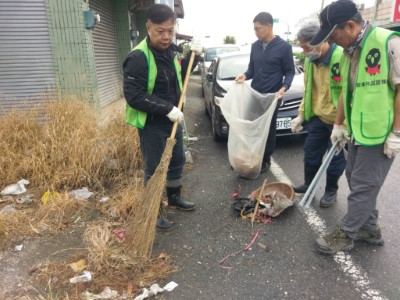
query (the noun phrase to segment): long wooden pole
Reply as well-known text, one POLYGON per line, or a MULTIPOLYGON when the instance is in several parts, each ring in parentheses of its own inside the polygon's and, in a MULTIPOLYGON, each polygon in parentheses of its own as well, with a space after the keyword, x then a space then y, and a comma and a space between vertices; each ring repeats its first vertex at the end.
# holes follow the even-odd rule
MULTIPOLYGON (((183 104, 187 89, 188 83, 190 77, 191 71, 193 64, 195 56, 195 51, 192 51, 189 62, 185 77, 182 90, 179 101, 178 106, 178 107, 181 111, 182 109, 183 104)), ((174 139, 175 138, 176 130, 177 130, 178 122, 175 122, 173 126, 170 138, 174 139)))
POLYGON ((261 189, 257 198, 257 201, 256 206, 254 212, 252 216, 251 223, 253 228, 254 221, 258 210, 259 204, 263 195, 264 191, 264 188, 267 182, 267 179, 265 179, 262 185, 261 189))

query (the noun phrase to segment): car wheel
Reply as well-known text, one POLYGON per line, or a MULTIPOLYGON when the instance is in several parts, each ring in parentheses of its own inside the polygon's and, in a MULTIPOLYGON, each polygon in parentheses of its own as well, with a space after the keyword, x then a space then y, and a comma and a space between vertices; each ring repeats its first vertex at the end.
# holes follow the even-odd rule
POLYGON ((215 108, 212 104, 211 107, 211 112, 212 130, 213 137, 214 141, 219 142, 223 141, 223 139, 217 132, 217 124, 216 119, 215 108))

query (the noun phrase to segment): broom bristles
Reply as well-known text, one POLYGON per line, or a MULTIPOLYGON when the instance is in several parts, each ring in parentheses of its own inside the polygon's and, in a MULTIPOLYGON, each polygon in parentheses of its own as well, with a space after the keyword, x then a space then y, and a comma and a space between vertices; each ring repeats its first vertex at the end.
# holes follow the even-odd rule
POLYGON ((164 151, 159 164, 157 168, 144 189, 140 200, 139 209, 132 212, 127 222, 128 230, 133 232, 127 234, 127 241, 126 245, 137 251, 137 255, 150 258, 155 237, 157 218, 166 182, 167 173, 174 146, 177 141, 173 138, 168 138, 164 151))

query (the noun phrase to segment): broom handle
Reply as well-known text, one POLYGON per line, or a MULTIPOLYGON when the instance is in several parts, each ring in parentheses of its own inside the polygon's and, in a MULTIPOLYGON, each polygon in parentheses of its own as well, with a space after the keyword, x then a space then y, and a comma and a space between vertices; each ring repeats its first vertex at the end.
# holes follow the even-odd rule
MULTIPOLYGON (((183 88, 180 97, 178 105, 178 107, 181 111, 182 110, 183 102, 184 99, 186 94, 188 83, 190 77, 191 71, 195 56, 195 51, 192 51, 189 62, 186 74, 183 85, 183 88)), ((172 139, 174 139, 177 130, 178 122, 174 122, 174 123, 170 137, 172 139)))
POLYGON ((252 216, 251 223, 253 228, 253 224, 258 210, 259 204, 261 200, 262 196, 264 192, 263 191, 265 186, 267 182, 267 179, 265 179, 263 183, 259 194, 257 200, 256 206, 254 212, 252 216))

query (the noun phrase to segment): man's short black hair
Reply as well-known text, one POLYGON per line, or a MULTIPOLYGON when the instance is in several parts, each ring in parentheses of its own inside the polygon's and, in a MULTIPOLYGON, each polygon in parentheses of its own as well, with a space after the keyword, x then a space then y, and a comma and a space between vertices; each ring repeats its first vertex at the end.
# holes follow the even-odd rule
POLYGON ((271 14, 267 12, 260 12, 260 13, 256 15, 253 21, 253 23, 258 22, 263 25, 267 25, 269 24, 273 25, 273 18, 271 14))
POLYGON ((168 5, 162 4, 153 4, 149 9, 147 13, 147 20, 153 22, 151 23, 160 24, 169 20, 175 20, 175 16, 174 12, 168 5))

